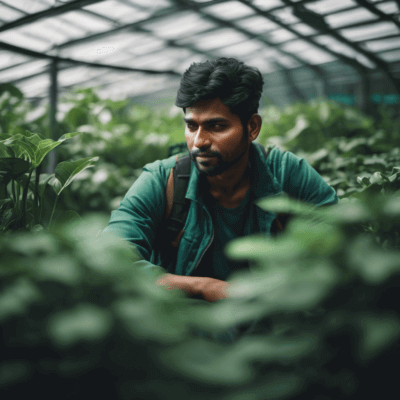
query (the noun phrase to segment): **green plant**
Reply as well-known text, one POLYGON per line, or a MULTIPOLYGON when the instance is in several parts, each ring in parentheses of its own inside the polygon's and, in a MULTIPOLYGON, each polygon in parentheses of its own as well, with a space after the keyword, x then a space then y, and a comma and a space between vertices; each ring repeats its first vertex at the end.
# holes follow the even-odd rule
POLYGON ((68 133, 64 135, 57 141, 47 139, 40 135, 28 131, 23 134, 17 134, 13 135, 4 133, 0 134, 0 181, 1 185, 0 190, 1 202, 0 215, 1 219, 0 230, 4 232, 10 229, 30 229, 35 225, 42 225, 41 214, 38 206, 42 207, 45 186, 49 184, 53 186, 57 195, 49 223, 50 227, 56 207, 58 197, 63 189, 69 185, 78 173, 91 166, 99 158, 88 158, 70 162, 60 162, 55 169, 55 174, 46 174, 40 183, 40 170, 43 160, 48 153, 66 140, 79 135, 79 133, 68 133))

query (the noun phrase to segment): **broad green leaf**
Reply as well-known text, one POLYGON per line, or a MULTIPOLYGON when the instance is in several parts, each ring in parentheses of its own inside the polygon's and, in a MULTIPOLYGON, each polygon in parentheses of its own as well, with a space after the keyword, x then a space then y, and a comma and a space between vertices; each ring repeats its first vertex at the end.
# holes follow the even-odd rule
POLYGON ((357 177, 357 182, 363 186, 364 187, 368 187, 370 184, 370 180, 366 177, 357 177))
POLYGON ((11 199, 9 198, 5 199, 0 199, 0 208, 5 204, 11 202, 11 199))
POLYGON ((62 229, 65 225, 81 219, 80 215, 76 212, 72 210, 66 210, 68 211, 63 211, 57 215, 53 223, 52 222, 52 226, 51 230, 53 231, 58 229, 62 229))
POLYGON ((307 215, 311 214, 315 211, 316 207, 307 203, 294 199, 281 195, 283 196, 271 198, 264 198, 255 202, 255 204, 264 210, 276 213, 288 213, 303 214, 307 215))
POLYGON ((9 146, 13 149, 16 158, 23 158, 24 155, 28 156, 32 163, 31 169, 38 167, 41 163, 46 155, 53 149, 58 146, 67 139, 72 138, 81 134, 78 132, 68 133, 59 138, 57 141, 50 139, 44 139, 37 134, 32 134, 29 133, 25 135, 20 134, 16 135, 11 138, 4 141, 4 146, 9 146))
POLYGON ((368 361, 379 354, 383 349, 387 347, 396 340, 397 340, 400 335, 400 321, 398 317, 395 313, 387 313, 381 314, 364 313, 357 316, 357 321, 363 331, 363 335, 362 339, 358 344, 358 354, 362 362, 368 361))
POLYGON ((17 88, 17 87, 10 83, 3 83, 1 84, 0 85, 0 94, 5 93, 3 92, 8 92, 13 96, 17 97, 19 99, 23 99, 24 96, 20 89, 17 88))
POLYGON ((226 257, 235 260, 262 260, 267 258, 286 259, 296 258, 302 255, 305 249, 299 244, 287 238, 283 238, 278 241, 272 240, 267 240, 263 237, 253 236, 248 236, 235 239, 229 242, 224 248, 224 253, 226 257))
POLYGON ((305 115, 299 115, 296 119, 296 123, 294 127, 286 133, 286 141, 288 142, 292 140, 298 136, 302 131, 308 127, 309 127, 309 122, 306 117, 305 115))
MULTIPOLYGON (((42 197, 46 188, 47 184, 49 184, 51 179, 54 179, 54 174, 50 174, 42 173, 44 174, 40 174, 39 180, 38 191, 40 196, 42 197)), ((33 181, 32 183, 34 184, 33 181)))
POLYGON ((3 142, 4 145, 10 147, 14 153, 13 157, 16 158, 23 158, 26 156, 32 161, 34 156, 34 152, 32 146, 28 144, 28 146, 24 141, 24 136, 21 134, 17 134, 8 139, 3 142))
POLYGON ((62 162, 58 164, 55 170, 55 177, 60 183, 59 187, 53 186, 58 196, 64 188, 68 186, 77 175, 85 169, 93 166, 93 162, 97 161, 100 157, 95 157, 93 158, 90 157, 74 161, 70 161, 62 162))
POLYGON ((80 303, 75 308, 58 312, 50 317, 47 328, 51 339, 56 346, 63 347, 68 347, 81 340, 97 341, 103 339, 108 333, 112 327, 112 319, 109 311, 90 303, 80 303))
POLYGON ((57 141, 53 141, 52 139, 48 139, 42 140, 37 143, 37 148, 35 152, 35 156, 34 165, 35 168, 40 165, 46 155, 53 149, 59 145, 66 140, 74 137, 80 135, 80 132, 72 132, 74 133, 69 133, 65 134, 58 139, 57 141))
POLYGON ((0 141, 0 158, 14 157, 15 155, 13 150, 8 146, 4 144, 5 141, 9 139, 7 137, 7 139, 0 141))
POLYGON ((373 184, 377 183, 378 184, 382 184, 386 179, 384 178, 380 172, 375 172, 371 177, 370 179, 370 183, 373 184))
POLYGON ((33 133, 27 130, 26 130, 24 134, 26 137, 30 137, 34 135, 37 135, 41 140, 45 140, 46 139, 45 135, 44 135, 40 133, 33 133))
POLYGON ((24 160, 20 158, 0 158, 0 170, 2 171, 6 171, 8 175, 5 175, 11 179, 16 179, 28 171, 30 167, 31 166, 29 162, 24 160))

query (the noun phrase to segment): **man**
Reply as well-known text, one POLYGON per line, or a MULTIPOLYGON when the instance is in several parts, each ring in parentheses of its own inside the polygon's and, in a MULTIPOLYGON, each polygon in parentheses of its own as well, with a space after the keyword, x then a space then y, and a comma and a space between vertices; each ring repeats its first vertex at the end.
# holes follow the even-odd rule
POLYGON ((263 87, 263 79, 259 70, 234 59, 221 58, 217 60, 192 64, 183 75, 175 104, 184 110, 185 136, 191 159, 191 170, 186 198, 190 200, 189 212, 179 246, 175 265, 167 264, 167 250, 161 244, 169 239, 161 236, 166 200, 166 187, 170 172, 176 162, 175 156, 143 166, 143 172, 129 190, 117 210, 112 212, 110 223, 105 231, 113 231, 135 245, 144 259, 136 264, 149 270, 161 267, 164 274, 156 281, 159 285, 184 290, 189 296, 200 297, 211 302, 226 298, 229 294, 229 285, 226 281, 234 270, 249 267, 245 264, 226 259, 223 252, 224 245, 234 238, 260 232, 269 236, 274 213, 264 211, 253 203, 255 199, 286 193, 290 196, 319 206, 338 203, 338 198, 335 192, 307 162, 291 153, 273 149, 266 161, 261 150, 251 142, 258 137, 262 122, 258 109, 263 87))

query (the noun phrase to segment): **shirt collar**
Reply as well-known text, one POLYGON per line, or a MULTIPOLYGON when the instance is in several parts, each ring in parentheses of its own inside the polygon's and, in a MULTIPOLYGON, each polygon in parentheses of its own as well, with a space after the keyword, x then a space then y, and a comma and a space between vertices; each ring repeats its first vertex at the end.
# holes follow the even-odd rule
MULTIPOLYGON (((267 164, 261 149, 253 143, 250 144, 249 161, 249 165, 251 172, 250 177, 255 199, 254 200, 265 197, 277 196, 282 193, 282 189, 277 180, 273 175, 272 172, 267 164)), ((205 204, 204 203, 200 175, 192 159, 191 162, 191 171, 186 198, 205 204)))

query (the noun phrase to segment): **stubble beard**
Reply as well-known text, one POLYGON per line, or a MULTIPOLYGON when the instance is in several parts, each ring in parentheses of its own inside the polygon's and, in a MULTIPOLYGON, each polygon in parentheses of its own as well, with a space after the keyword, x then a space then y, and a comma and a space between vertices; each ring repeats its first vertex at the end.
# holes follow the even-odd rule
MULTIPOLYGON (((197 160, 197 155, 193 156, 192 152, 190 152, 190 156, 194 163, 201 177, 203 176, 212 177, 219 175, 227 170, 234 165, 244 156, 248 149, 249 145, 247 141, 247 137, 248 137, 247 133, 244 128, 243 132, 242 141, 241 145, 244 149, 238 157, 231 161, 225 161, 221 159, 221 154, 214 155, 217 160, 218 161, 210 160, 210 163, 215 163, 215 165, 210 165, 208 166, 204 165, 208 162, 204 162, 200 166, 197 160)), ((198 152, 194 153, 198 155, 198 152)))

